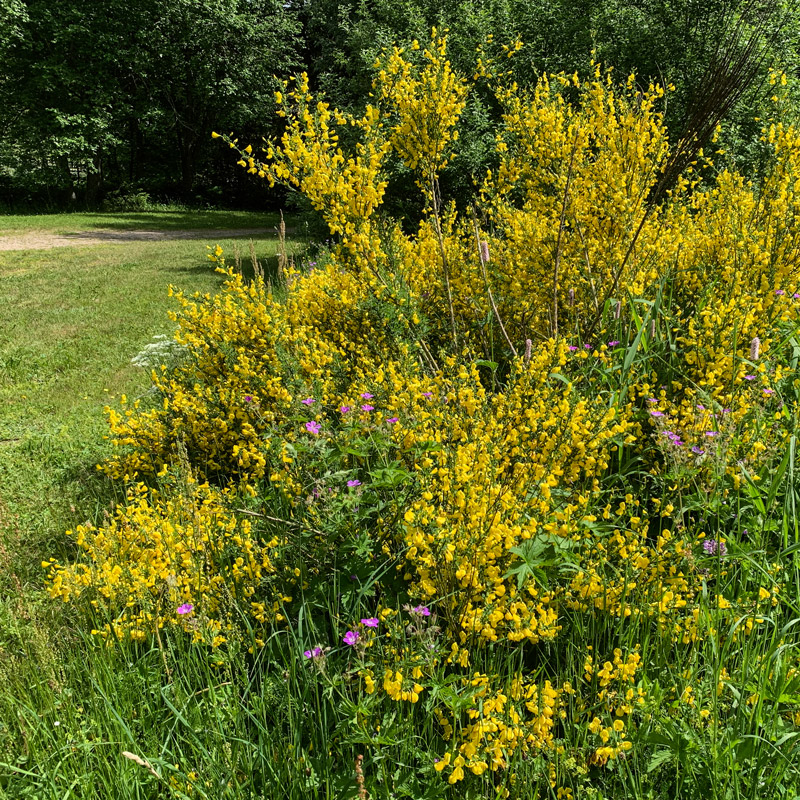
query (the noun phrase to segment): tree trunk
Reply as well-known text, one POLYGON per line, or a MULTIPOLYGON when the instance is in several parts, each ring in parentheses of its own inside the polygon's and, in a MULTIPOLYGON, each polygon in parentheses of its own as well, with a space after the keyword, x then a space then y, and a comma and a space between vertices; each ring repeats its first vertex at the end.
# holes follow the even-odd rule
POLYGON ((86 203, 87 209, 93 209, 97 207, 99 194, 102 183, 102 157, 99 151, 88 165, 86 180, 86 203))
POLYGON ((143 148, 143 136, 136 117, 129 120, 129 152, 128 179, 131 184, 136 184, 140 176, 140 153, 143 148))
POLYGON ((185 200, 190 199, 194 183, 195 173, 196 151, 196 136, 190 131, 182 131, 178 130, 178 140, 181 168, 181 192, 185 200))

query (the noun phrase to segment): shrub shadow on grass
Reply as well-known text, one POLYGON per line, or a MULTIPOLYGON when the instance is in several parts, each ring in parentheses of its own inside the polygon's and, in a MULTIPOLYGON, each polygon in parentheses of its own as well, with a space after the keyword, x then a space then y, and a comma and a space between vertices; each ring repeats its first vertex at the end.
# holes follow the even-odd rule
MULTIPOLYGON (((270 282, 274 285, 277 281, 279 272, 278 267, 278 258, 276 254, 271 256, 263 256, 258 258, 258 262, 260 267, 263 272, 263 278, 265 282, 270 282)), ((241 272, 246 282, 251 282, 256 278, 254 264, 248 259, 241 263, 241 272)))
MULTIPOLYGON (((274 255, 257 255, 257 261, 263 273, 264 282, 270 282, 274 285, 278 279, 278 257, 274 255)), ((176 267, 171 270, 171 273, 191 275, 214 274, 215 269, 214 265, 207 261, 202 261, 192 266, 176 267)), ((245 281, 249 283, 255 279, 256 270, 248 254, 237 262, 232 260, 231 264, 237 272, 241 273, 245 281)), ((225 280, 225 275, 217 272, 214 276, 215 283, 214 290, 221 288, 225 280)))
POLYGON ((171 274, 194 275, 209 275, 214 282, 212 291, 218 290, 223 284, 225 279, 224 275, 215 272, 215 268, 213 264, 207 261, 201 261, 194 265, 190 266, 177 266, 169 270, 171 274))
POLYGON ((124 487, 114 483, 110 478, 97 468, 97 461, 93 459, 85 459, 63 466, 54 482, 63 509, 54 509, 54 516, 62 521, 62 531, 54 531, 47 542, 54 550, 46 556, 74 561, 80 549, 71 537, 66 536, 66 531, 73 529, 77 525, 89 523, 98 527, 113 514, 116 506, 125 501, 124 487))
POLYGON ((251 212, 210 212, 188 211, 161 211, 157 212, 145 212, 99 213, 93 216, 93 227, 97 229, 120 230, 152 229, 165 231, 189 229, 201 230, 230 228, 234 229, 259 227, 272 228, 278 224, 279 216, 275 214, 255 214, 251 212))

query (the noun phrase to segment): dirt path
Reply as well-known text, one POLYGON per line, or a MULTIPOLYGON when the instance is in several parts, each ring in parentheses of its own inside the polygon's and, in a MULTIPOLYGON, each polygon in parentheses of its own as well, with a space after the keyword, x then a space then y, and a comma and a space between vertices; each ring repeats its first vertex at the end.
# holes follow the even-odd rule
POLYGON ((95 230, 69 234, 59 234, 43 232, 33 232, 0 236, 0 251, 19 250, 46 249, 61 247, 107 244, 122 244, 131 242, 203 239, 215 240, 227 238, 261 236, 265 234, 275 234, 274 228, 246 228, 242 229, 199 230, 171 230, 167 231, 145 230, 95 230))

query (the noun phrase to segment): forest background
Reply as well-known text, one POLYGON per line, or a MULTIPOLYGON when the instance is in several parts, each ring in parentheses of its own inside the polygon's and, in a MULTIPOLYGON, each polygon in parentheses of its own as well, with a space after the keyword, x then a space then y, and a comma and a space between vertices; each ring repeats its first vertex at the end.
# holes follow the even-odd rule
MULTIPOLYGON (((266 193, 248 174, 231 168, 230 153, 209 138, 212 128, 254 141, 277 134, 274 93, 279 81, 303 69, 334 108, 357 112, 368 101, 374 61, 384 47, 426 37, 433 25, 449 28, 450 58, 458 71, 468 75, 475 69, 476 45, 492 35, 499 42, 520 38, 525 45, 512 63, 519 84, 532 86, 543 71, 585 72, 593 57, 614 68, 621 78, 633 70, 645 90, 650 79, 674 86, 665 115, 674 141, 706 88, 709 66, 715 63, 740 10, 757 4, 726 0, 400 0, 382 4, 360 0, 111 0, 0 0, 0 213, 97 209, 135 212, 175 201, 191 207, 260 208, 285 206, 283 192, 266 193)), ((789 11, 790 3, 772 2, 775 12, 758 55, 756 80, 726 120, 721 143, 737 166, 747 171, 760 157, 758 117, 769 94, 768 69, 784 69, 792 83, 799 72, 800 19, 789 11)), ((499 110, 492 98, 473 93, 462 118, 456 184, 443 187, 450 196, 465 196, 490 159, 499 110)), ((394 187, 390 198, 402 205, 403 187, 394 187)))

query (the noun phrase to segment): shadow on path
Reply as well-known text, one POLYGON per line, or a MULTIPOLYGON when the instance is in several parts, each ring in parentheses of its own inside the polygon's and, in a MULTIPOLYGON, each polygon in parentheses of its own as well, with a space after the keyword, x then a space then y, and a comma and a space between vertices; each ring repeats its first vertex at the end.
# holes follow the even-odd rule
POLYGON ((125 230, 121 231, 107 230, 96 230, 67 234, 30 233, 0 237, 0 251, 47 249, 58 247, 81 246, 103 244, 120 244, 135 242, 208 239, 213 240, 241 237, 273 237, 277 235, 275 228, 246 228, 240 229, 190 230, 125 230))

